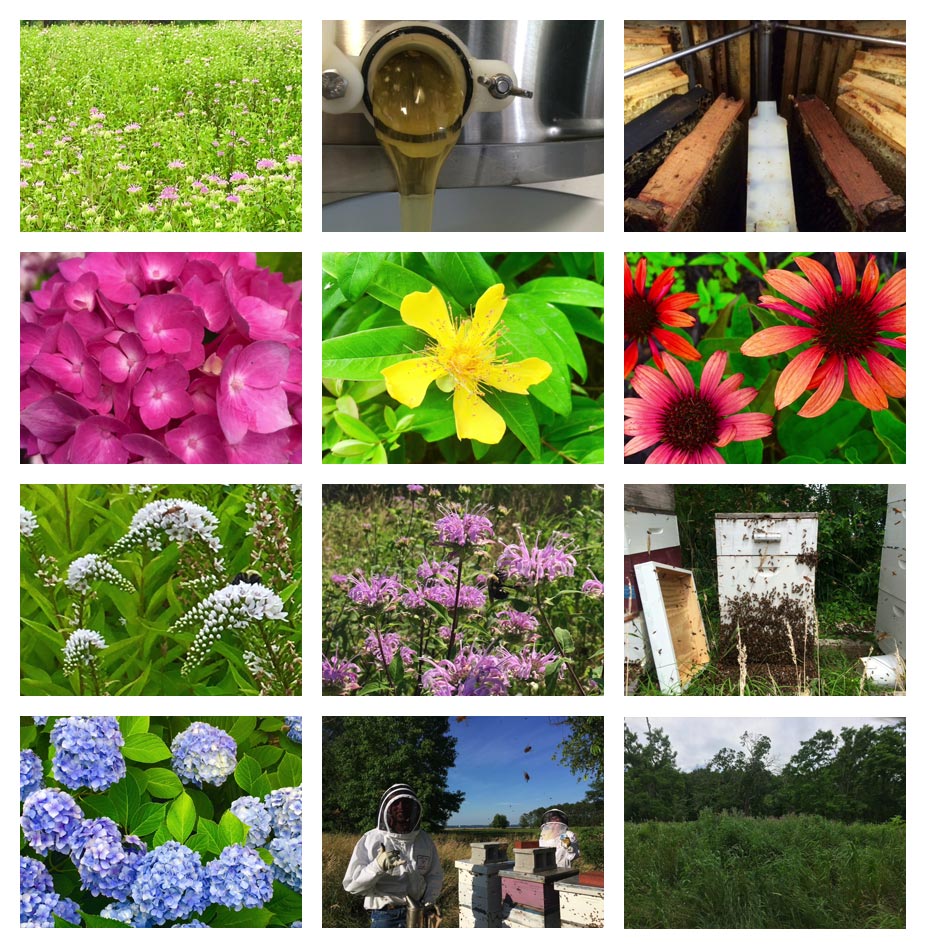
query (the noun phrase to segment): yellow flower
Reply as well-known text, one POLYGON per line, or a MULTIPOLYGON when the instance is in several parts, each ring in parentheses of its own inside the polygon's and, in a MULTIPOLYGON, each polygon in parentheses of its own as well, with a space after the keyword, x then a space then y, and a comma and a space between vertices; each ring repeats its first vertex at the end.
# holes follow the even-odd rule
POLYGON ((534 357, 510 364, 496 354, 499 335, 496 328, 507 301, 502 284, 496 284, 485 291, 477 302, 473 318, 455 322, 439 290, 435 286, 427 293, 414 291, 403 299, 400 310, 404 322, 427 333, 434 341, 425 350, 426 355, 401 362, 382 370, 388 393, 399 402, 411 408, 421 405, 431 381, 436 381, 441 391, 452 392, 457 437, 473 439, 486 444, 498 444, 506 430, 505 420, 480 397, 485 386, 527 396, 529 386, 543 382, 551 373, 551 366, 545 361, 534 357))

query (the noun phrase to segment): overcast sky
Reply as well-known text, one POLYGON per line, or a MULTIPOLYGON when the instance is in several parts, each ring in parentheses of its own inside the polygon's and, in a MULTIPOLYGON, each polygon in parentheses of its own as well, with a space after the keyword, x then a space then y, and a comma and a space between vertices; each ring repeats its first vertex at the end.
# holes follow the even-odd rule
MULTIPOLYGON (((725 747, 741 750, 739 738, 746 731, 768 736, 772 742, 772 755, 775 760, 775 770, 781 769, 798 750, 801 743, 811 737, 819 730, 829 730, 837 734, 844 727, 859 727, 866 724, 878 728, 896 721, 892 718, 860 717, 856 718, 836 717, 800 718, 796 717, 760 718, 738 717, 711 718, 703 717, 669 718, 649 718, 652 728, 661 727, 670 738, 678 767, 685 772, 710 762, 716 752, 725 747)), ((626 724, 637 736, 646 736, 646 720, 641 718, 626 718, 626 724)))

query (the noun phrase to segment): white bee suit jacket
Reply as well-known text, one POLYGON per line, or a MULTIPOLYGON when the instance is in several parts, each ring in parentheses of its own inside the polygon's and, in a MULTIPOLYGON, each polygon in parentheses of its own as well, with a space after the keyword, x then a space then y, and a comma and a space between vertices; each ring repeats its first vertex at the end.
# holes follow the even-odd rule
POLYGON ((541 847, 556 847, 556 865, 561 868, 567 869, 571 868, 574 860, 580 856, 580 851, 575 833, 568 829, 568 825, 558 821, 543 824, 541 828, 539 843, 541 847))
MULTIPOLYGON (((437 902, 444 875, 436 848, 429 835, 416 826, 408 833, 396 833, 388 829, 386 811, 393 798, 384 797, 379 814, 378 827, 365 833, 356 844, 343 880, 343 887, 349 893, 364 896, 364 908, 368 910, 404 903, 406 895, 423 902, 437 902), (406 863, 384 872, 376 861, 382 848, 400 852, 406 863)), ((401 795, 413 797, 412 792, 401 795)))

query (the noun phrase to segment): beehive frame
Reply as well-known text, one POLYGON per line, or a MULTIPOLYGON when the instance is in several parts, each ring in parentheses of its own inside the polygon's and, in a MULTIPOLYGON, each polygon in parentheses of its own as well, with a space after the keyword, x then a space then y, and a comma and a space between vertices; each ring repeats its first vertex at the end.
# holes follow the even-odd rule
POLYGON ((691 571, 655 562, 636 564, 635 570, 656 671, 661 691, 668 694, 677 694, 686 689, 692 677, 710 658, 693 575, 691 571))

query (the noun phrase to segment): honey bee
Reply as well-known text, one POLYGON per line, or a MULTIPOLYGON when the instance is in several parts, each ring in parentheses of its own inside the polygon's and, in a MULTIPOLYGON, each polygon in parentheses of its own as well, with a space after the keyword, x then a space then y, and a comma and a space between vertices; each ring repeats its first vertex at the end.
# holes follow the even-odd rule
POLYGON ((532 746, 530 745, 529 745, 524 748, 524 753, 528 753, 532 750, 532 746))
POLYGON ((523 776, 525 781, 528 782, 530 781, 530 776, 528 772, 524 771, 523 776))

